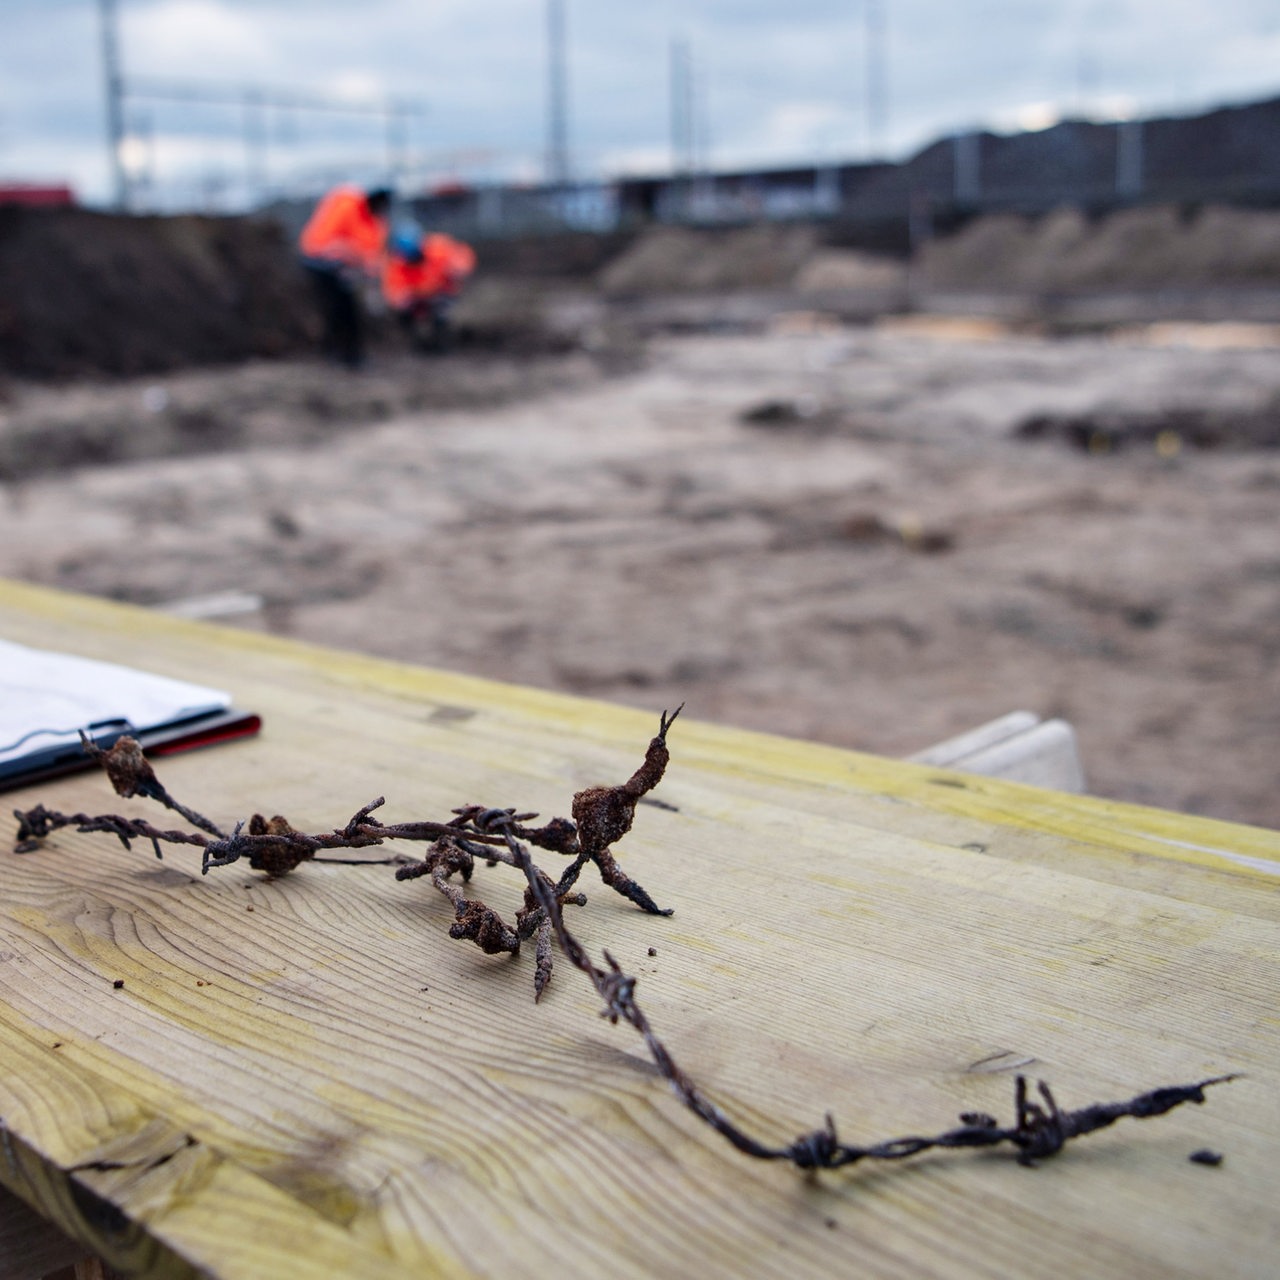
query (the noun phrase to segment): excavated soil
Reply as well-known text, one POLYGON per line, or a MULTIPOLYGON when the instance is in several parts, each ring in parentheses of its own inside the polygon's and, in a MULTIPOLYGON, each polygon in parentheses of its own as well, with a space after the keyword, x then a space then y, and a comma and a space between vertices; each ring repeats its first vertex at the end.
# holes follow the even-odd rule
POLYGON ((142 603, 224 614, 227 623, 657 709, 684 701, 694 716, 900 756, 1019 706, 1074 723, 1092 792, 1187 811, 1280 827, 1274 756, 1280 737, 1280 338, 1266 325, 1201 325, 1052 338, 981 323, 918 316, 853 327, 813 312, 770 313, 727 332, 659 333, 618 345, 580 298, 578 341, 536 356, 467 349, 433 362, 387 352, 354 377, 304 357, 55 385, 12 381, 0 411, 0 574, 142 603))

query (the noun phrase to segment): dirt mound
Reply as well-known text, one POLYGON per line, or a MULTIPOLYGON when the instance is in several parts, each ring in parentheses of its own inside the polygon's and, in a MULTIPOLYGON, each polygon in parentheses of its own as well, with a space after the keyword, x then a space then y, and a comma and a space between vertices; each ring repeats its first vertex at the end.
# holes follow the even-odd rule
MULTIPOLYGON (((123 217, 74 209, 24 209, 0 207, 0 374, 45 380, 114 375, 133 376, 314 353, 319 347, 320 316, 310 281, 297 263, 292 237, 274 219, 233 217, 123 217)), ((480 270, 454 312, 457 346, 490 352, 538 356, 567 352, 583 344, 582 323, 563 299, 566 288, 589 289, 582 281, 622 239, 599 236, 594 257, 587 237, 482 247, 480 270)), ((392 354, 406 350, 406 339, 389 315, 370 316, 369 339, 372 349, 392 354)), ((594 333, 595 346, 616 345, 611 334, 594 333)))
POLYGON ((175 217, 124 218, 81 210, 0 208, 0 367, 12 374, 44 378, 96 373, 133 374, 299 352, 314 345, 310 294, 281 231, 274 223, 245 218, 175 217))
POLYGON ((818 246, 819 234, 815 226, 773 224, 721 230, 658 226, 642 234, 598 275, 597 283, 606 296, 747 290, 787 288, 818 246))
POLYGON ((805 262, 794 277, 794 287, 803 295, 841 291, 891 291, 905 287, 905 263, 885 256, 875 255, 851 249, 833 248, 819 248, 805 262))
MULTIPOLYGON (((973 220, 956 233, 926 242, 912 267, 913 284, 922 291, 995 291, 1035 298, 1176 289, 1194 290, 1280 287, 1280 212, 1215 206, 1189 211, 1171 205, 1130 208, 1097 219, 1073 207, 1039 217, 997 213, 973 220)), ((800 296, 846 292, 881 296, 887 310, 905 287, 906 270, 900 261, 828 244, 825 229, 819 225, 774 224, 730 229, 655 227, 641 234, 597 275, 598 286, 607 297, 728 293, 755 290, 793 291, 800 296)))
POLYGON ((954 235, 932 241, 922 249, 918 265, 921 284, 932 289, 990 289, 1045 294, 1124 289, 1185 288, 1242 285, 1280 285, 1280 215, 1273 211, 1210 207, 1188 215, 1172 206, 1127 209, 1095 221, 1077 209, 1063 209, 1038 219, 1011 214, 979 218, 954 235))
MULTIPOLYGON (((908 277, 916 296, 979 291, 1025 299, 1030 310, 1074 296, 1076 306, 1123 292, 1227 289, 1227 308, 1280 287, 1280 213, 1211 207, 1186 217, 1175 207, 1130 209, 1096 221, 1070 209, 1036 219, 1010 215, 987 216, 925 246, 909 274, 904 263, 828 243, 834 228, 796 223, 729 228, 652 227, 635 236, 543 237, 480 246, 480 267, 455 312, 460 346, 512 354, 544 354, 631 344, 631 330, 741 328, 732 311, 769 298, 775 306, 818 306, 848 320, 865 320, 906 306, 908 277)), ((319 321, 314 298, 282 224, 265 218, 122 217, 74 209, 0 209, 0 374, 37 379, 139 375, 311 353, 317 349, 319 321)), ((385 317, 371 325, 371 346, 386 351, 404 350, 403 338, 385 317)), ((1106 318, 1111 325, 1135 318, 1123 310, 1106 318)), ((758 326, 769 318, 762 310, 747 317, 758 326)))

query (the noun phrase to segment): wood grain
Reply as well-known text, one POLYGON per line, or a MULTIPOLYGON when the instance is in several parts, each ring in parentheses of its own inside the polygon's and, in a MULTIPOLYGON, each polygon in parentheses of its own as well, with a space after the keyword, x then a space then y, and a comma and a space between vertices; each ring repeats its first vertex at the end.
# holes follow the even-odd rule
MULTIPOLYGON (((684 1067, 740 1122, 777 1141, 817 1125, 828 1108, 852 1141, 940 1130, 968 1109, 1008 1116, 1016 1072, 1049 1078, 1067 1106, 1236 1070, 1247 1077, 1157 1121, 1121 1122, 1032 1173, 997 1155, 944 1154, 812 1179, 745 1159, 678 1105, 628 1031, 599 1020, 595 993, 563 962, 542 1004, 532 1004, 532 957, 493 958, 448 939, 449 907, 421 881, 397 884, 388 868, 307 867, 274 884, 236 866, 201 878, 195 851, 154 856, 104 838, 61 833, 36 855, 0 854, 0 1181, 120 1269, 151 1276, 487 1275, 552 1269, 567 1275, 1259 1276, 1273 1273, 1280 1232, 1272 1184, 1279 1136, 1280 842, 1276 834, 1054 793, 701 724, 692 706, 671 734, 673 764, 657 795, 674 809, 644 806, 618 855, 673 917, 651 919, 596 883, 571 923, 595 954, 606 945, 633 974, 646 1011, 684 1067), (1226 1153, 1219 1169, 1187 1161, 1204 1145, 1226 1153)), ((623 779, 638 762, 658 715, 322 650, 10 584, 0 584, 0 635, 220 685, 265 717, 262 738, 164 762, 162 775, 175 794, 227 823, 259 809, 323 831, 385 793, 385 821, 439 816, 472 800, 566 814, 575 788, 623 779)), ((89 774, 6 799, 74 810, 146 812, 89 774)), ((520 895, 507 871, 478 869, 478 892, 509 915, 520 895)))

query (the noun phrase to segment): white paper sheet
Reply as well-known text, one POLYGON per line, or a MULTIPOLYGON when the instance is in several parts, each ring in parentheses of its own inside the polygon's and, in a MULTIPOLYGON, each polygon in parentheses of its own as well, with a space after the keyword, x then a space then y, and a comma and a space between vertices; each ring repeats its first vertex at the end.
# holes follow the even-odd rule
POLYGON ((114 664, 57 652, 37 650, 0 640, 0 764, 69 741, 76 741, 80 730, 104 721, 125 720, 136 729, 143 730, 202 713, 229 708, 230 696, 221 691, 114 664))

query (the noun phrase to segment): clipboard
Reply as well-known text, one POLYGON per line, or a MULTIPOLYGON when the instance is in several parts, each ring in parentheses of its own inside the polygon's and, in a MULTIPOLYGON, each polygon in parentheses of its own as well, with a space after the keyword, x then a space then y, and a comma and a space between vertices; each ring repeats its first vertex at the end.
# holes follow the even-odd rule
POLYGON ((232 707, 229 695, 221 691, 115 664, 49 651, 35 650, 0 640, 0 792, 93 767, 95 761, 81 748, 80 733, 105 750, 124 734, 135 737, 148 755, 168 755, 255 734, 261 730, 260 716, 232 707))
MULTIPOLYGON (((103 750, 109 749, 121 736, 134 736, 148 757, 163 757, 257 734, 262 728, 259 714, 229 708, 145 730, 136 729, 126 721, 115 721, 87 726, 85 732, 92 742, 103 750)), ((78 740, 74 743, 61 743, 12 760, 0 761, 0 792, 40 783, 97 767, 78 740)))

